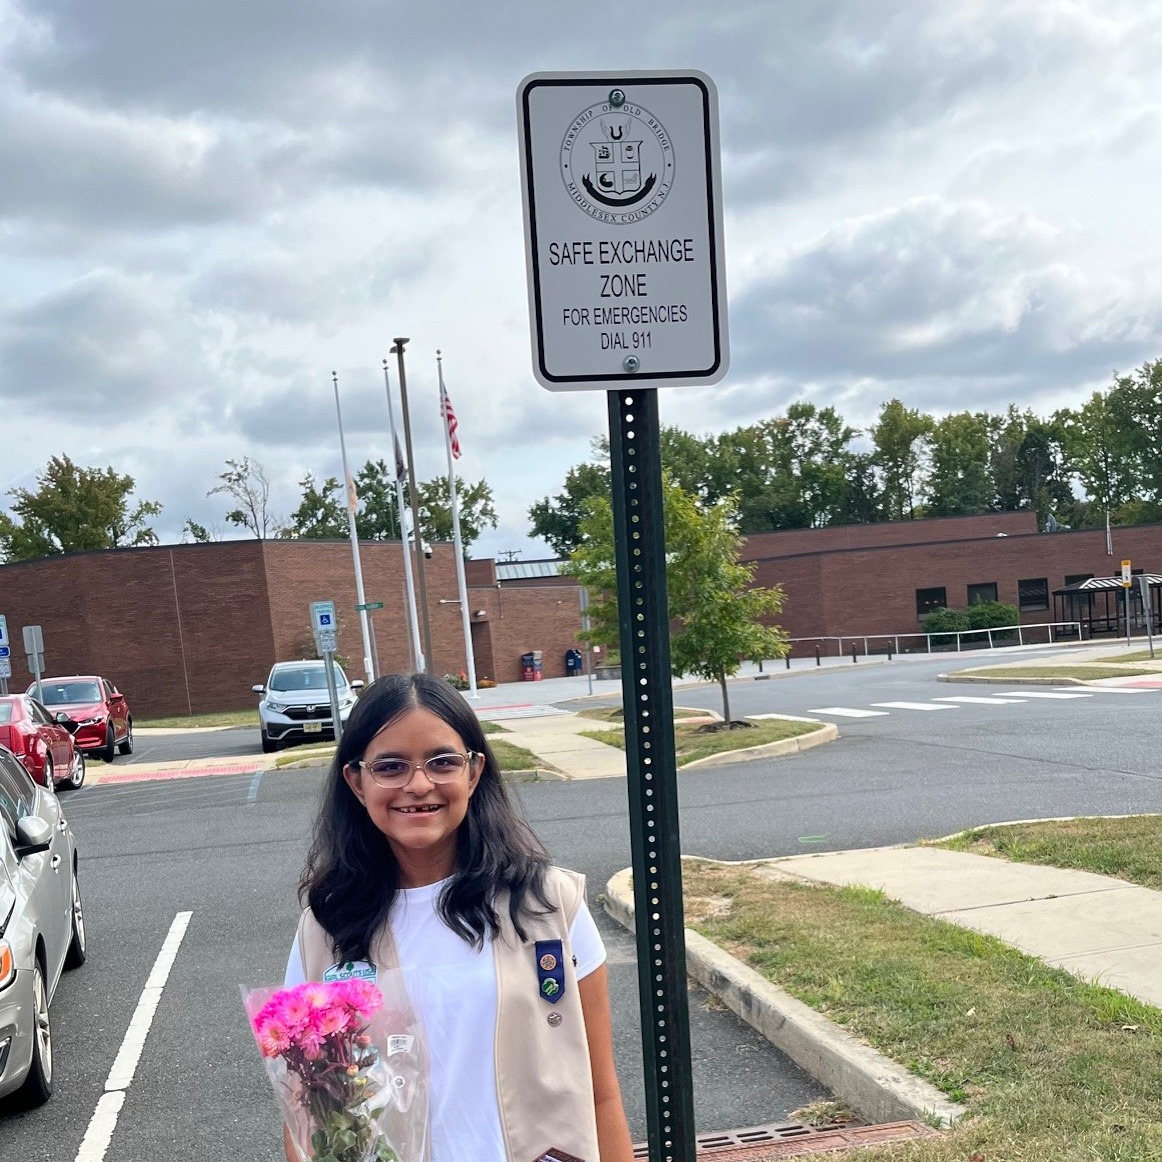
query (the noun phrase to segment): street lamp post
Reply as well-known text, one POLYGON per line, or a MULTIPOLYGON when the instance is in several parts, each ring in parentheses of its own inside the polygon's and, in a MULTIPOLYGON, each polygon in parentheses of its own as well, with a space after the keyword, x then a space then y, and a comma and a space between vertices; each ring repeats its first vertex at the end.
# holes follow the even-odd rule
POLYGON ((416 550, 417 584, 424 655, 430 668, 434 664, 425 577, 423 543, 419 518, 418 495, 415 472, 404 359, 404 347, 410 339, 402 337, 395 337, 390 352, 396 355, 408 472, 409 496, 416 550))

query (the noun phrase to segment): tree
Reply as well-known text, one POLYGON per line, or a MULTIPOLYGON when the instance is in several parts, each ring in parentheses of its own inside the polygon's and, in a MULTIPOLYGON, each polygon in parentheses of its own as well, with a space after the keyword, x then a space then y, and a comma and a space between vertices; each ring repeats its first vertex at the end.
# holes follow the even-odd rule
POLYGON ((356 515, 357 534, 361 540, 403 540, 398 511, 395 475, 383 459, 367 461, 355 476, 356 487, 360 500, 360 508, 356 515))
POLYGON ((289 537, 307 539, 338 539, 347 537, 349 532, 348 516, 342 498, 340 484, 335 477, 327 477, 319 486, 311 472, 307 472, 303 479, 299 482, 303 492, 300 504, 292 514, 285 532, 289 537))
MULTIPOLYGON (((706 505, 665 476, 663 486, 669 618, 679 624, 671 642, 671 668, 675 675, 690 673, 721 684, 725 721, 730 721, 728 678, 736 673, 742 660, 785 656, 789 644, 780 629, 762 623, 782 611, 782 590, 751 587, 755 567, 738 561, 743 538, 738 531, 737 504, 732 496, 706 505)), ((571 557, 566 571, 591 591, 589 640, 610 644, 619 639, 611 502, 605 497, 594 499, 581 523, 582 541, 571 557)))
POLYGON ((945 416, 933 425, 929 438, 931 453, 931 470, 926 484, 927 498, 925 516, 950 516, 983 513, 993 508, 993 491, 988 469, 989 451, 989 429, 985 415, 964 412, 945 416))
POLYGON ((1092 517, 1087 523, 1097 527, 1134 496, 1137 471, 1128 426, 1130 419, 1128 402, 1123 394, 1112 389, 1108 392, 1096 392, 1078 409, 1061 409, 1052 419, 1060 432, 1066 471, 1076 478, 1094 506, 1092 517))
POLYGON ((13 562, 72 552, 158 544, 155 531, 146 524, 147 518, 160 514, 162 507, 157 501, 130 502, 136 484, 131 476, 117 473, 111 466, 103 470, 77 466, 68 456, 53 457, 37 480, 36 491, 20 488, 11 490, 13 517, 0 513, 0 557, 13 562))
POLYGON ((207 492, 207 497, 222 494, 234 499, 239 506, 225 513, 225 521, 250 531, 260 541, 278 533, 278 522, 272 515, 269 508, 270 482, 261 463, 245 456, 240 460, 230 459, 226 461, 226 470, 219 475, 221 483, 207 492))
MULTIPOLYGON (((580 526, 588 511, 588 505, 592 501, 603 498, 608 502, 610 491, 610 476, 608 463, 589 461, 571 467, 566 475, 563 491, 554 497, 546 497, 529 507, 530 535, 544 539, 558 556, 567 556, 581 544, 582 536, 580 526)), ((600 455, 600 441, 596 441, 594 451, 600 455)))
POLYGON ((875 450, 871 457, 880 477, 880 508, 884 520, 915 519, 916 503, 922 488, 922 472, 927 439, 933 428, 932 417, 914 409, 908 409, 897 398, 882 404, 878 421, 869 431, 875 450))
MULTIPOLYGON (((484 479, 469 484, 458 479, 457 483, 462 547, 467 558, 469 546, 477 540, 486 526, 496 528, 498 521, 491 489, 484 479)), ((449 483, 447 476, 438 476, 419 485, 419 504, 421 529, 424 536, 432 541, 450 541, 454 538, 449 483)))
POLYGON ((188 517, 182 526, 182 543, 189 541, 195 543, 208 543, 213 539, 210 529, 188 517))

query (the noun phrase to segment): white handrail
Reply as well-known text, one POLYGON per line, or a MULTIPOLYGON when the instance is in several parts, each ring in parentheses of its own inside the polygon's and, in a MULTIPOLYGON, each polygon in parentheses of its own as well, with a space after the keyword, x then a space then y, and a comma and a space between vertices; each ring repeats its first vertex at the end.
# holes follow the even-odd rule
POLYGON ((946 639, 956 638, 956 652, 961 652, 962 639, 983 635, 987 637, 987 649, 1007 648, 1003 645, 998 646, 993 635, 1014 631, 1017 636, 1017 644, 1024 646, 1026 631, 1042 629, 1047 631, 1048 644, 1052 644, 1064 637, 1081 639, 1081 621, 1032 623, 956 631, 951 630, 937 633, 872 634, 858 634, 838 636, 823 635, 788 639, 793 646, 797 643, 835 643, 835 657, 847 656, 844 643, 863 643, 863 656, 870 656, 869 643, 877 641, 892 642, 892 647, 886 652, 900 654, 900 640, 915 639, 924 639, 926 652, 932 653, 933 639, 946 639), (1054 629, 1069 631, 1065 634, 1059 633, 1054 637, 1054 629))

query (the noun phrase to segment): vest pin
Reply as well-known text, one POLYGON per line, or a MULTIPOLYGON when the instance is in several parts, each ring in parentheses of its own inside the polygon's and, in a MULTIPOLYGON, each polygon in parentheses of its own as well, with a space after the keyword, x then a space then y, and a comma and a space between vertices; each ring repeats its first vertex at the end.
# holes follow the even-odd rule
POLYGON ((550 1027, 557 1028, 562 1022, 562 1017, 560 1013, 556 1011, 552 1011, 547 1016, 547 1021, 550 1027))

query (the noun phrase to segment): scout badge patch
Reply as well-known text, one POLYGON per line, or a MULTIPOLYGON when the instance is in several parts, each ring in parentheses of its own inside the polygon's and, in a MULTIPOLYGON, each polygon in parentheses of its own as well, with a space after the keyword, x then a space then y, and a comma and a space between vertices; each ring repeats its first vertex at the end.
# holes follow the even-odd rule
POLYGON ((535 954, 538 978, 538 991, 541 998, 550 1003, 556 1003, 563 997, 565 989, 565 978, 563 948, 562 941, 558 940, 536 941, 535 954))
POLYGON ((533 1162, 583 1162, 585 1161, 558 1148, 553 1147, 546 1151, 533 1160, 533 1162))

